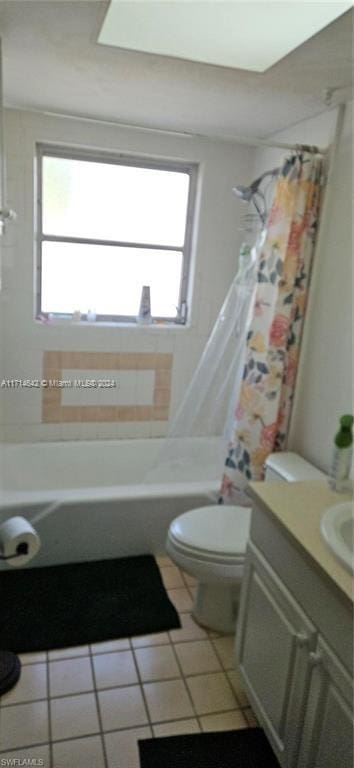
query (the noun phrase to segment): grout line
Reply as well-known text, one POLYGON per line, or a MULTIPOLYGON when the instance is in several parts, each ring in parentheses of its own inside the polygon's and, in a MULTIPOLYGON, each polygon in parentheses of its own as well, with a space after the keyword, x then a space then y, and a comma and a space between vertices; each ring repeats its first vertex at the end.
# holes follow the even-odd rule
MULTIPOLYGON (((41 702, 41 701, 62 699, 98 692, 137 686, 137 681, 130 683, 125 683, 101 687, 97 687, 94 683, 92 688, 68 693, 58 694, 51 696, 44 696, 39 698, 29 699, 22 701, 18 701, 6 704, 3 703, 3 708, 7 708, 41 702)), ((193 677, 199 677, 207 674, 211 674, 233 672, 235 668, 223 669, 225 668, 194 673, 192 672, 185 676, 183 673, 179 676, 173 675, 170 677, 154 678, 142 680, 138 671, 139 685, 141 680, 141 685, 148 683, 156 683, 168 681, 179 680, 181 676, 183 679, 193 677)), ((188 644, 194 641, 187 641, 184 643, 167 643, 162 647, 169 646, 188 644)), ((131 648, 135 662, 136 659, 134 651, 145 650, 146 647, 142 648, 132 649, 131 648)), ((207 640, 202 640, 202 642, 207 642, 207 640)), ((162 646, 153 646, 153 648, 158 647, 162 646)), ((194 642, 200 642, 198 640, 194 642)))
POLYGON ((185 688, 194 713, 197 721, 200 732, 202 732, 202 728, 199 716, 198 715, 188 686, 184 675, 183 670, 174 646, 174 644, 172 641, 172 648, 175 659, 178 667, 180 671, 181 677, 185 688))
MULTIPOLYGON (((95 736, 101 736, 106 734, 131 730, 135 730, 139 728, 150 727, 151 729, 155 726, 160 725, 165 725, 168 723, 177 722, 186 720, 197 719, 199 722, 199 717, 218 714, 228 714, 235 711, 235 709, 227 709, 209 713, 204 713, 203 715, 185 716, 174 717, 173 720, 163 721, 153 721, 149 720, 149 723, 137 725, 136 724, 129 726, 127 725, 122 728, 116 728, 110 729, 100 732, 99 730, 74 736, 66 737, 52 740, 54 744, 70 741, 75 741, 79 739, 89 738, 95 736)), ((46 741, 27 744, 9 748, 5 750, 0 750, 0 755, 6 754, 7 752, 33 748, 39 746, 46 746, 50 743, 46 740, 46 741)), ((244 709, 250 709, 250 706, 239 709, 241 710, 245 717, 244 709)))
POLYGON ((94 665, 91 650, 91 646, 89 646, 90 650, 90 662, 93 681, 95 701, 97 710, 100 733, 101 743, 103 752, 104 762, 105 768, 109 768, 107 755, 105 741, 103 733, 103 724, 100 707, 98 692, 96 685, 96 678, 94 665))
POLYGON ((152 738, 154 736, 152 722, 146 697, 142 679, 139 668, 138 662, 136 656, 134 647, 132 645, 132 654, 135 667, 143 700, 148 720, 148 725, 150 729, 152 738))

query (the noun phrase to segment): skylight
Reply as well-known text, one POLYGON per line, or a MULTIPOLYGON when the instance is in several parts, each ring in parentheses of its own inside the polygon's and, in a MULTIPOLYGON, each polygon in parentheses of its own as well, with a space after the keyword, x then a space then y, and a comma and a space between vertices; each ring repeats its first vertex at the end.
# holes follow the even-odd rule
POLYGON ((259 0, 248 0, 244 2, 217 0, 111 0, 98 40, 102 44, 136 51, 152 53, 234 68, 263 72, 353 6, 351 2, 330 2, 299 0, 295 2, 259 0))

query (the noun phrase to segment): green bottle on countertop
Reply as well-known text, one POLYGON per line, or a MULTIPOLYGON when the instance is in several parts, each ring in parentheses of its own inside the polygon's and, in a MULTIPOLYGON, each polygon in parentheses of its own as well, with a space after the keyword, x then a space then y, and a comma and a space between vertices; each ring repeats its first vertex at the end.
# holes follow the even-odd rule
POLYGON ((352 430, 353 426, 354 418, 351 414, 346 414, 340 417, 340 428, 334 439, 334 447, 331 471, 330 476, 330 484, 333 489, 340 492, 344 492, 349 490, 349 478, 351 467, 353 448, 353 434, 352 430))

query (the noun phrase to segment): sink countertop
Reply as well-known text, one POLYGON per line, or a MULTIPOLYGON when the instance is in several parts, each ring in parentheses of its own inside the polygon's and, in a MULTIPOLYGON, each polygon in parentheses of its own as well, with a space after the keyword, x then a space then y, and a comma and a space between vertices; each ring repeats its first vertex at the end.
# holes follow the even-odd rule
POLYGON ((326 480, 314 480, 288 483, 278 482, 252 482, 249 487, 250 494, 255 501, 276 519, 296 542, 315 562, 321 569, 352 602, 354 601, 354 588, 353 577, 332 552, 322 537, 320 529, 321 518, 326 508, 352 499, 352 493, 338 493, 331 490, 326 480))

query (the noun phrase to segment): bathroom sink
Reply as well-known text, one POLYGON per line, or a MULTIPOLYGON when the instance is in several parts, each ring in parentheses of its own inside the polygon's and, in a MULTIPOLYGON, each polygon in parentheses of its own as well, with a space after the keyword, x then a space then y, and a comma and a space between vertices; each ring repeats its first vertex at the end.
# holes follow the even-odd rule
POLYGON ((330 507, 323 513, 321 524, 321 532, 322 536, 332 551, 348 569, 353 570, 354 566, 354 506, 352 502, 347 501, 330 507))

